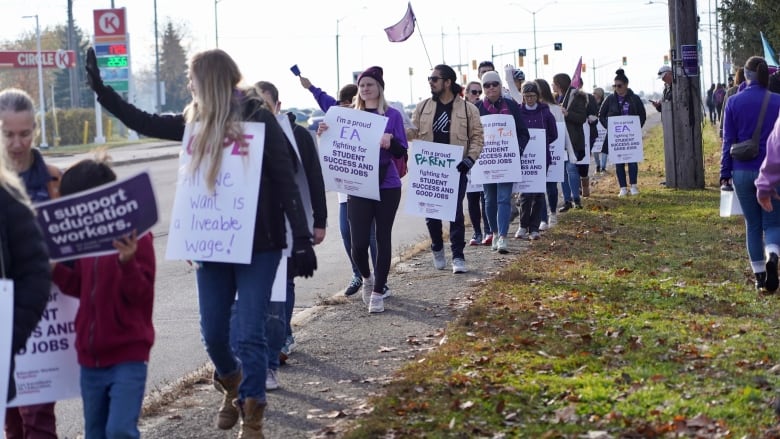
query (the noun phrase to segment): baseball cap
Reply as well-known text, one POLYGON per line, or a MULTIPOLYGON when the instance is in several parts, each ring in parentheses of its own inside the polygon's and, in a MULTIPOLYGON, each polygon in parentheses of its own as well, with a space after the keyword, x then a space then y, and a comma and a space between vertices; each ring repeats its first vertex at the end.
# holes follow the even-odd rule
POLYGON ((665 66, 661 66, 658 71, 658 79, 661 79, 664 75, 665 73, 670 72, 671 72, 671 67, 664 65, 665 66))

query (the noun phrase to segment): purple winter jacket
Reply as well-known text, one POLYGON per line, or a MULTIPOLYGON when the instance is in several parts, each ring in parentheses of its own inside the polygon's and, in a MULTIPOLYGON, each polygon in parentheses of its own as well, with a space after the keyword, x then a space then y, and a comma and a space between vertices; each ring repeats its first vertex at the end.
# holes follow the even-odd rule
POLYGON ((548 166, 553 162, 549 145, 556 140, 558 136, 556 121, 547 104, 539 102, 534 109, 529 109, 524 103, 520 107, 521 116, 528 129, 544 129, 546 137, 546 165, 548 166))

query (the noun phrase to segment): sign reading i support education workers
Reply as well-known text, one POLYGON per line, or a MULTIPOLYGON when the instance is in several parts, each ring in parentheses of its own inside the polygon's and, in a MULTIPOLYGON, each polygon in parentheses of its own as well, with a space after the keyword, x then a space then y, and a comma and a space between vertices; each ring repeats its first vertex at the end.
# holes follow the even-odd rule
POLYGON ((318 151, 326 189, 370 199, 379 200, 379 162, 380 142, 389 118, 365 111, 335 106, 329 108, 323 120, 329 128, 320 135, 318 151))
POLYGON ((611 163, 631 163, 643 161, 643 148, 642 131, 640 123, 639 116, 613 116, 608 118, 608 125, 607 129, 608 141, 608 149, 609 159, 611 163))
POLYGON ((546 169, 546 153, 547 149, 546 138, 546 130, 542 129, 528 129, 530 137, 522 158, 521 169, 523 178, 521 182, 516 182, 513 186, 513 192, 528 193, 546 193, 547 170, 546 169))
POLYGON ((186 126, 180 155, 178 176, 166 251, 166 259, 175 259, 248 264, 251 260, 264 148, 265 123, 243 122, 242 127, 245 145, 236 141, 224 143, 221 166, 216 178, 214 191, 209 189, 206 180, 208 166, 205 162, 196 170, 191 170, 192 144, 198 131, 199 124, 186 126))
POLYGON ((463 157, 463 146, 415 140, 410 151, 408 178, 409 182, 405 205, 405 212, 412 215, 449 221, 455 221, 457 206, 460 174, 456 167, 463 157))
POLYGON ((551 155, 552 159, 547 171, 547 182, 564 182, 564 168, 567 155, 565 144, 566 137, 568 134, 565 122, 556 122, 556 125, 558 136, 555 141, 550 144, 551 155))
POLYGON ((471 170, 472 182, 478 184, 514 182, 522 181, 519 148, 517 133, 513 116, 502 114, 481 116, 484 133, 484 144, 482 152, 471 170))
POLYGON ((105 255, 118 252, 113 246, 113 241, 136 230, 139 236, 147 232, 158 220, 157 207, 149 173, 143 172, 132 177, 94 188, 86 191, 36 204, 37 218, 52 260, 61 261, 89 256, 105 255))
POLYGON ((0 378, 0 395, 4 396, 0 398, 0 422, 4 425, 6 409, 6 398, 9 381, 6 377, 9 376, 12 351, 13 313, 14 288, 12 280, 2 278, 3 274, 0 274, 0 378))

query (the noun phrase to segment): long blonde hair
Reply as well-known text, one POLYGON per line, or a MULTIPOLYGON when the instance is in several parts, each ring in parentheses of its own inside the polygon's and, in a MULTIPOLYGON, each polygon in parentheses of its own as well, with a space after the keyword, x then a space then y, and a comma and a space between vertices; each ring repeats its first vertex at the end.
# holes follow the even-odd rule
MULTIPOLYGON (((6 148, 2 148, 0 148, 0 185, 13 197, 32 211, 34 211, 31 201, 21 180, 17 174, 7 166, 9 161, 6 148)), ((1 121, 0 126, 2 126, 1 121)))
POLYGON ((210 191, 214 191, 221 166, 223 147, 226 140, 243 142, 241 123, 242 119, 241 98, 242 94, 238 88, 242 78, 239 68, 231 57, 225 52, 219 49, 212 49, 194 55, 190 64, 191 80, 194 84, 195 90, 192 103, 185 108, 184 113, 187 123, 200 122, 200 128, 192 144, 192 160, 190 164, 190 172, 195 173, 203 163, 207 163, 208 167, 205 178, 210 191))

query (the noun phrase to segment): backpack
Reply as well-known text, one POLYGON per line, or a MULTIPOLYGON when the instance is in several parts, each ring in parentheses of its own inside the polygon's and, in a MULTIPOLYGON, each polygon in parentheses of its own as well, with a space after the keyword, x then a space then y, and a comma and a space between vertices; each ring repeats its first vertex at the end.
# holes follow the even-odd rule
POLYGON ((408 158, 408 153, 404 153, 402 157, 397 158, 392 156, 392 161, 396 168, 400 178, 403 178, 408 172, 408 168, 407 164, 408 158))

